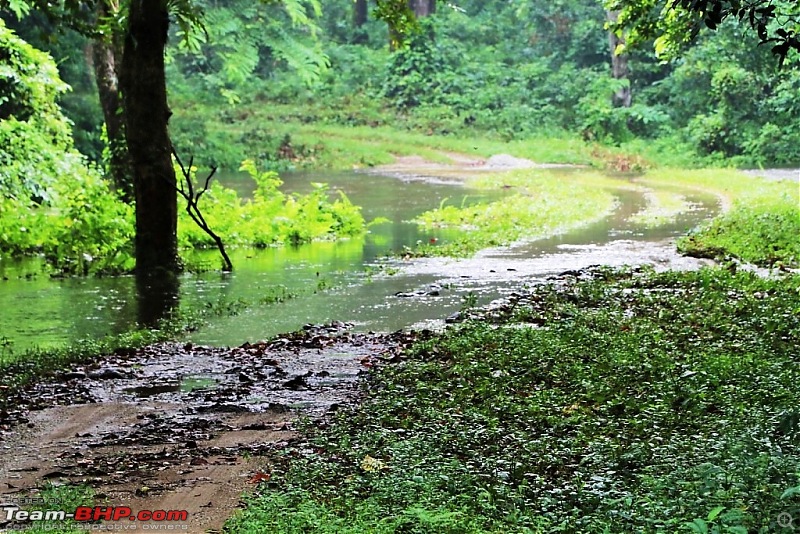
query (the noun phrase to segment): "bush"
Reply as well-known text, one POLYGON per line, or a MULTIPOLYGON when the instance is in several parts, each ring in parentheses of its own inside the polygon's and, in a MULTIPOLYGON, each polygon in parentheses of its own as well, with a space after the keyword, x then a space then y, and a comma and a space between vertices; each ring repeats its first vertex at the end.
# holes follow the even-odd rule
MULTIPOLYGON (((258 184, 252 200, 243 200, 232 190, 215 183, 203 198, 200 208, 210 227, 223 238, 226 245, 264 247, 281 244, 297 244, 319 239, 329 239, 359 235, 365 231, 365 222, 358 207, 353 205, 342 192, 334 202, 328 199, 327 184, 315 184, 312 193, 305 195, 286 195, 278 189, 282 182, 275 171, 260 172, 253 161, 247 160, 241 166, 258 184)), ((193 222, 182 209, 179 216, 179 241, 183 248, 215 246, 213 240, 193 222)))

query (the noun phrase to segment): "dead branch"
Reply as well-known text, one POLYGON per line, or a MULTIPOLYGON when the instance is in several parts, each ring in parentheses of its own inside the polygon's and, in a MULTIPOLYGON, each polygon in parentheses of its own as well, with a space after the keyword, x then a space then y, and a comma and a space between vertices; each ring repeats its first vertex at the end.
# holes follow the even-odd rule
POLYGON ((217 171, 217 167, 212 167, 208 176, 206 177, 203 189, 196 193, 194 187, 191 177, 191 171, 194 157, 190 158, 188 167, 184 165, 177 153, 174 146, 172 146, 172 153, 176 160, 181 170, 185 183, 185 188, 182 182, 179 188, 176 184, 175 188, 187 202, 186 211, 195 223, 214 240, 222 256, 224 264, 223 271, 230 272, 233 270, 233 265, 226 251, 221 237, 212 231, 202 214, 198 206, 200 198, 208 189, 212 178, 217 171))

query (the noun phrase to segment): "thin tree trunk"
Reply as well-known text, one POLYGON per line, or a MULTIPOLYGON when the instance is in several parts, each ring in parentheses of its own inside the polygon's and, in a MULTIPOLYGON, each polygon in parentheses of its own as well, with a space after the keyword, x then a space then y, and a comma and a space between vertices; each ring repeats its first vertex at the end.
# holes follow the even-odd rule
POLYGON ((414 13, 417 18, 427 17, 435 12, 435 0, 409 0, 409 6, 414 13))
POLYGON ((367 22, 368 14, 368 7, 367 0, 355 0, 354 3, 353 19, 353 23, 355 28, 360 28, 367 22))
POLYGON ((171 114, 167 102, 164 58, 169 22, 166 0, 133 0, 130 6, 128 28, 125 40, 121 73, 122 90, 125 104, 126 134, 133 169, 136 207, 136 231, 135 246, 137 275, 151 276, 163 270, 176 272, 180 270, 177 248, 177 206, 176 177, 171 158, 171 144, 168 132, 168 121, 171 114))
MULTIPOLYGON (((133 202, 134 198, 133 175, 125 135, 125 120, 118 79, 118 68, 122 54, 121 46, 115 36, 111 35, 99 40, 94 41, 92 45, 92 62, 107 134, 110 156, 109 171, 116 189, 121 192, 124 200, 129 203, 133 202)), ((114 14, 112 7, 105 0, 101 0, 98 4, 98 20, 104 19, 114 14)))
MULTIPOLYGON (((612 66, 612 76, 616 79, 620 79, 629 80, 628 58, 626 53, 617 54, 618 47, 625 44, 625 40, 623 36, 617 34, 613 31, 609 31, 608 34, 612 66)), ((629 84, 618 90, 613 96, 614 105, 618 107, 630 107, 632 102, 632 96, 629 84)), ((606 15, 609 22, 616 23, 619 15, 619 11, 607 11, 606 15)))

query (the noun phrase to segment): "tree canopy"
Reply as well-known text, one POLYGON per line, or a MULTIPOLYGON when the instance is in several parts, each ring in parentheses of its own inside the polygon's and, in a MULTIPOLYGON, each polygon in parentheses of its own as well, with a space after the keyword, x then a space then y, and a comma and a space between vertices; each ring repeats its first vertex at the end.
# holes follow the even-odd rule
POLYGON ((747 25, 756 33, 756 42, 760 45, 768 45, 782 65, 790 52, 800 52, 800 41, 798 37, 800 8, 797 2, 789 0, 611 0, 606 2, 610 9, 620 10, 621 14, 616 27, 618 31, 627 29, 635 41, 655 39, 656 51, 662 56, 674 56, 692 40, 703 26, 715 31, 727 19, 734 19, 747 25))

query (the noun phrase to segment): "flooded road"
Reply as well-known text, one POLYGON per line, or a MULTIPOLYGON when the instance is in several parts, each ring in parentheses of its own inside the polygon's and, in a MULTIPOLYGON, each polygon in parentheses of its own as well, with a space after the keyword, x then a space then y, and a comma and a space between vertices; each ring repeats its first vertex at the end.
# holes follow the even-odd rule
MULTIPOLYGON (((644 208, 646 201, 642 192, 617 190, 618 208, 607 220, 582 229, 504 249, 484 251, 471 259, 386 260, 384 255, 432 239, 445 243, 459 234, 457 229, 425 229, 407 221, 443 203, 462 205, 495 199, 503 193, 471 189, 454 180, 420 180, 347 172, 343 173, 297 173, 283 176, 286 191, 307 192, 313 182, 327 182, 332 191, 343 190, 354 204, 360 205, 367 220, 384 216, 389 222, 372 226, 363 238, 334 242, 320 242, 294 247, 231 251, 235 273, 217 273, 219 261, 215 251, 198 252, 191 257, 192 263, 208 266, 209 272, 182 275, 177 298, 182 309, 213 307, 238 311, 234 316, 223 314, 189 337, 192 342, 214 345, 236 345, 299 329, 304 324, 342 320, 354 322, 356 331, 388 332, 411 326, 432 325, 459 310, 466 301, 484 304, 525 283, 532 283, 553 273, 598 264, 619 265, 649 263, 657 266, 691 268, 698 262, 677 255, 670 240, 714 214, 718 210, 716 199, 690 192, 685 196, 698 207, 669 225, 648 229, 629 222, 630 217, 644 208)), ((0 298, 5 305, 0 310, 0 342, 17 352, 33 346, 55 346, 89 337, 125 331, 137 323, 139 301, 133 277, 54 280, 40 273, 40 263, 32 259, 14 262, 0 260, 0 298)), ((224 183, 246 197, 255 185, 248 178, 228 177, 224 183)))

